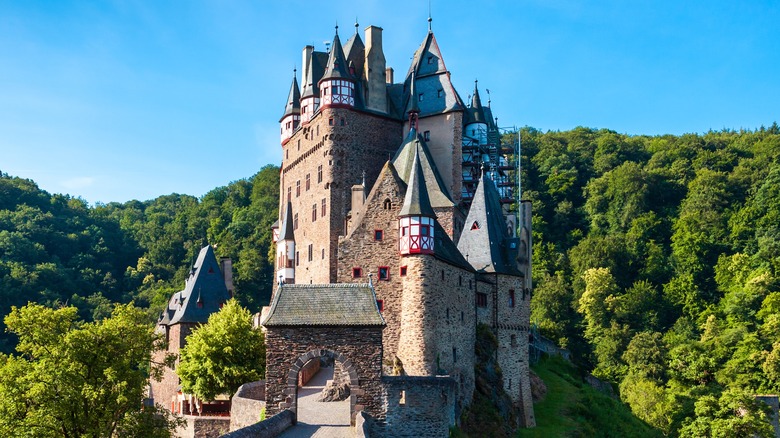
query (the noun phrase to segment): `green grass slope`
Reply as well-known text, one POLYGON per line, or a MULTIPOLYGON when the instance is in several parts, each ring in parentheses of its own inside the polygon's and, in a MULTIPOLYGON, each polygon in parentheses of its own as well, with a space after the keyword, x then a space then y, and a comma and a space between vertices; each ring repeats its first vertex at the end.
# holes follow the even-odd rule
POLYGON ((532 368, 547 386, 547 394, 545 398, 534 405, 537 427, 532 429, 520 429, 516 436, 520 438, 585 437, 613 437, 617 438, 642 437, 662 437, 661 433, 652 428, 634 416, 626 405, 596 390, 583 381, 578 370, 571 364, 558 357, 553 357, 542 360, 532 368))

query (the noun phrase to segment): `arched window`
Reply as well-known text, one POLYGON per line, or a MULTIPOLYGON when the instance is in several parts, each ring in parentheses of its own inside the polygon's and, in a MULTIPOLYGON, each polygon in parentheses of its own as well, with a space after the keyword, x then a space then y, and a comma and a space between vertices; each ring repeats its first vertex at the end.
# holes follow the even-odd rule
POLYGON ((385 199, 383 203, 383 207, 385 210, 389 210, 392 209, 392 201, 388 198, 389 199, 385 199))

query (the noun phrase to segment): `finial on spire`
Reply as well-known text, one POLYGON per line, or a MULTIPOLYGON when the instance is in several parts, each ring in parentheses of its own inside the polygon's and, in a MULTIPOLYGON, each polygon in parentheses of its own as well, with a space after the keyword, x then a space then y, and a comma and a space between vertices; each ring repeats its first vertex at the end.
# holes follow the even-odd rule
POLYGON ((480 176, 481 178, 485 173, 485 165, 484 161, 481 162, 480 171, 481 171, 480 176))
POLYGON ((368 283, 371 288, 373 288, 373 281, 372 276, 373 278, 373 273, 369 273, 368 278, 369 276, 369 281, 368 283))
POLYGON ((432 32, 432 26, 431 7, 431 0, 429 0, 429 6, 428 23, 428 28, 429 32, 432 32))
POLYGON ((335 31, 336 35, 338 35, 338 29, 339 27, 337 22, 336 20, 335 31))
POLYGON ((355 29, 355 33, 358 34, 359 32, 358 30, 359 26, 358 19, 356 15, 355 25, 354 23, 355 29))

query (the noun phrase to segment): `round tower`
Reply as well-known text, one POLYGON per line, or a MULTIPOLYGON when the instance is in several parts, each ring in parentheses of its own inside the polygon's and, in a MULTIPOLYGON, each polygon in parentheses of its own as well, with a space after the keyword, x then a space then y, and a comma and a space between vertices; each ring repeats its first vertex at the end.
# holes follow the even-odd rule
POLYGON ((355 103, 355 83, 354 74, 351 73, 345 57, 338 33, 338 26, 336 26, 336 33, 332 44, 327 66, 324 75, 319 81, 320 97, 320 104, 321 108, 334 107, 354 107, 355 103))
POLYGON ((280 120, 280 127, 281 143, 283 147, 290 139, 294 131, 297 129, 300 122, 300 111, 301 113, 300 100, 301 97, 296 75, 296 70, 294 70, 294 75, 284 112, 280 120))
POLYGON ((419 145, 413 160, 413 166, 403 205, 399 215, 399 251, 401 255, 420 254, 434 254, 434 228, 435 214, 431 206, 419 158, 419 145))
POLYGON ((478 90, 478 81, 475 79, 475 86, 473 95, 471 105, 467 112, 467 120, 464 128, 464 136, 473 139, 479 145, 487 145, 487 135, 488 125, 481 102, 478 90))
POLYGON ((292 204, 288 202, 284 218, 280 228, 278 240, 277 238, 276 253, 277 277, 279 281, 288 284, 295 284, 295 257, 296 253, 292 209, 292 204))

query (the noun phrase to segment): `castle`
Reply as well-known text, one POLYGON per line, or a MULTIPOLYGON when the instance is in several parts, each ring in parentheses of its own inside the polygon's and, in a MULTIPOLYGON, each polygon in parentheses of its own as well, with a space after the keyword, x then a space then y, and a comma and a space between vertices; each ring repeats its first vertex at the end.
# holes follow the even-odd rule
POLYGON ((305 361, 327 354, 347 364, 338 369, 354 368, 350 382, 361 387, 353 398, 353 417, 361 410, 388 423, 395 418, 398 392, 405 395, 419 380, 393 381, 393 375, 435 378, 446 374, 454 383, 455 412, 469 405, 475 388, 475 345, 477 324, 487 324, 498 339, 498 363, 503 373, 503 386, 517 407, 523 426, 535 426, 530 389, 528 351, 531 284, 530 206, 513 198, 507 156, 499 141, 500 134, 489 107, 482 104, 476 84, 470 104, 466 106, 454 87, 429 21, 429 29, 406 75, 396 84, 393 69, 387 67, 382 48, 382 29, 371 25, 365 29, 365 44, 356 30, 343 44, 337 30, 327 53, 315 51, 311 45, 303 48, 301 87, 294 76, 280 124, 283 159, 281 164, 279 218, 274 228, 278 285, 262 320, 267 332, 266 404, 270 414, 295 406, 294 375, 305 361), (354 342, 374 361, 358 366, 360 353, 349 356, 354 342), (507 214, 511 201, 521 206, 519 215, 507 214), (345 339, 359 330, 366 330, 360 337, 345 339), (381 364, 378 370, 375 356, 377 351, 381 364))
MULTIPOLYGON (((498 340, 497 361, 503 375, 503 388, 514 403, 521 427, 535 426, 529 376, 529 328, 531 289, 531 205, 520 201, 516 185, 518 151, 504 144, 489 105, 482 104, 476 83, 469 105, 464 103, 453 84, 430 25, 406 75, 397 84, 382 52, 382 28, 367 26, 364 42, 356 30, 343 44, 337 31, 326 53, 309 46, 303 48, 301 86, 294 75, 280 123, 282 158, 280 180, 279 218, 274 227, 277 279, 270 304, 257 319, 266 332, 266 373, 264 403, 268 417, 287 410, 296 413, 299 375, 310 361, 326 357, 335 363, 334 379, 350 386, 350 412, 353 425, 373 417, 384 429, 375 435, 445 436, 475 393, 475 348, 478 324, 486 324, 498 340)), ((169 341, 169 353, 178 353, 191 329, 232 296, 229 260, 222 260, 222 274, 211 246, 202 249, 183 290, 172 297, 157 326, 169 341)), ((169 371, 162 382, 151 382, 154 398, 178 413, 189 413, 201 406, 179 391, 177 375, 169 371)))

